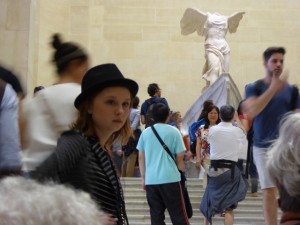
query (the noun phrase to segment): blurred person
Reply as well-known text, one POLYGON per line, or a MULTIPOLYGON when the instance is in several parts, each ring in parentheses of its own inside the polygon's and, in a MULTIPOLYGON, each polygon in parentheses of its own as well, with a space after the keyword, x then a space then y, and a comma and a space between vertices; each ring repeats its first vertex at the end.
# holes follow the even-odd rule
POLYGON ((196 155, 196 143, 197 141, 196 132, 202 124, 203 126, 205 122, 204 118, 207 112, 208 107, 209 107, 214 104, 212 100, 205 100, 202 106, 202 110, 199 117, 196 122, 195 122, 189 127, 189 131, 190 147, 191 152, 195 155, 196 155))
MULTIPOLYGON (((151 118, 149 118, 151 113, 148 112, 152 105, 158 103, 162 103, 169 107, 166 99, 161 97, 161 90, 157 83, 152 83, 148 85, 147 91, 150 97, 150 98, 144 101, 141 107, 141 123, 144 124, 145 124, 145 128, 149 127, 152 123, 153 124, 152 118, 151 118)), ((151 116, 152 117, 152 114, 151 116)))
POLYGON ((178 111, 174 111, 176 112, 172 112, 171 115, 170 119, 170 123, 169 123, 170 125, 176 127, 181 133, 182 123, 182 116, 180 112, 178 111))
POLYGON ((180 183, 181 177, 179 170, 184 171, 184 160, 183 162, 185 148, 183 142, 182 137, 178 129, 167 124, 169 120, 169 110, 168 106, 162 103, 157 103, 153 109, 153 115, 155 123, 154 128, 160 137, 170 150, 176 160, 177 166, 175 164, 154 133, 151 127, 146 128, 141 135, 137 147, 139 151, 139 166, 142 179, 142 186, 144 190, 146 190, 147 201, 150 208, 151 225, 161 225, 165 224, 165 210, 168 210, 172 223, 178 225, 189 225, 189 224, 182 192, 182 187, 180 183))
POLYGON ((204 125, 201 125, 197 131, 196 132, 197 141, 196 148, 196 167, 201 168, 201 166, 204 168, 205 172, 204 171, 203 187, 205 188, 207 184, 207 171, 209 170, 210 164, 210 150, 209 137, 208 139, 209 134, 209 130, 212 126, 216 125, 221 121, 219 117, 219 109, 218 107, 214 105, 210 105, 206 110, 206 112, 203 118, 204 118, 204 125))
POLYGON ((282 120, 278 137, 272 145, 268 153, 267 169, 272 179, 278 188, 279 192, 279 198, 278 202, 282 212, 280 224, 283 225, 300 225, 300 171, 300 122, 300 113, 293 113, 288 115, 282 120))
POLYGON ((97 207, 88 194, 82 191, 74 190, 69 187, 52 183, 49 183, 42 185, 33 180, 27 180, 22 177, 9 177, 0 181, 0 215, 1 225, 53 225, 81 225, 85 224, 94 225, 106 225, 110 223, 110 218, 106 217, 97 207))
POLYGON ((13 89, 11 85, 7 83, 0 79, 0 179, 6 176, 17 174, 21 174, 21 165, 20 142, 19 136, 18 117, 18 107, 19 107, 17 94, 13 89))
POLYGON ((178 111, 174 111, 176 112, 171 112, 170 116, 170 120, 169 125, 176 127, 180 132, 181 133, 186 150, 184 154, 185 173, 186 177, 189 177, 191 173, 190 172, 190 161, 193 157, 193 155, 190 150, 189 142, 189 138, 187 134, 185 136, 182 132, 182 116, 180 112, 178 111))
MULTIPOLYGON (((254 197, 258 197, 258 175, 256 167, 254 162, 253 155, 253 135, 252 120, 246 115, 248 114, 243 113, 243 109, 242 104, 245 100, 242 100, 239 104, 237 111, 240 120, 247 133, 248 147, 247 154, 247 158, 245 172, 246 177, 247 179, 249 174, 250 176, 251 192, 251 196, 254 197)), ((238 161, 238 166, 242 172, 244 171, 243 166, 244 160, 240 159, 238 161)))
POLYGON ((284 62, 285 48, 281 47, 270 47, 265 50, 263 54, 263 61, 265 69, 265 77, 245 86, 245 96, 246 100, 243 104, 243 108, 250 119, 253 119, 253 153, 254 161, 256 165, 263 195, 263 208, 266 225, 273 225, 277 224, 277 215, 278 207, 276 199, 277 192, 275 184, 272 181, 266 171, 267 152, 273 140, 277 138, 278 134, 280 121, 285 113, 295 110, 300 111, 300 99, 298 89, 287 82, 288 76, 288 72, 283 72, 284 62))
POLYGON ((52 47, 54 48, 53 61, 56 67, 57 73, 57 82, 53 85, 42 90, 39 94, 32 98, 26 107, 27 109, 25 123, 26 130, 23 134, 26 138, 26 145, 23 154, 23 164, 24 162, 23 170, 30 173, 32 171, 46 159, 55 149, 57 142, 57 140, 63 131, 68 130, 70 126, 76 118, 77 112, 73 105, 73 103, 76 97, 80 92, 80 84, 84 75, 88 68, 88 55, 78 44, 70 42, 62 42, 61 38, 59 34, 54 34, 52 38, 52 47))
MULTIPOLYGON (((18 110, 18 127, 19 131, 17 131, 21 134, 25 128, 23 126, 23 113, 22 104, 24 97, 25 99, 26 94, 19 80, 18 76, 13 73, 12 71, 5 68, 0 65, 0 79, 1 79, 8 84, 10 84, 17 95, 18 99, 18 105, 19 103, 18 110)), ((25 143, 25 140, 24 140, 22 135, 19 135, 19 139, 21 146, 25 143)))
POLYGON ((233 210, 237 207, 238 203, 244 199, 246 195, 248 187, 247 179, 245 180, 237 166, 238 157, 241 152, 245 151, 245 147, 247 143, 246 136, 241 126, 239 127, 233 126, 233 121, 238 119, 237 114, 231 105, 225 105, 220 108, 220 115, 221 121, 217 126, 212 126, 209 130, 210 152, 211 165, 208 171, 208 183, 200 205, 200 210, 206 218, 204 224, 212 223, 212 218, 215 214, 224 212, 224 225, 232 225, 234 220, 233 210))
POLYGON ((136 96, 133 100, 132 109, 131 107, 130 114, 130 120, 132 136, 129 139, 126 145, 122 146, 123 154, 122 176, 123 177, 133 177, 134 175, 134 171, 137 160, 138 152, 136 148, 138 141, 142 131, 141 132, 140 121, 140 111, 138 110, 139 102, 139 98, 136 96))
POLYGON ((122 147, 122 140, 118 139, 117 139, 113 142, 112 147, 112 151, 113 155, 112 159, 116 170, 117 171, 117 175, 120 176, 122 175, 123 154, 122 147))
POLYGON ((115 64, 102 64, 89 69, 83 79, 81 87, 81 92, 75 100, 74 104, 79 112, 78 116, 70 131, 64 132, 58 141, 56 151, 32 173, 32 177, 41 181, 53 180, 59 183, 69 185, 77 189, 83 190, 89 193, 100 209, 115 219, 115 225, 128 225, 128 221, 125 206, 122 187, 118 176, 112 161, 112 145, 115 140, 126 142, 131 134, 129 116, 132 100, 138 91, 138 85, 135 81, 125 78, 115 64))

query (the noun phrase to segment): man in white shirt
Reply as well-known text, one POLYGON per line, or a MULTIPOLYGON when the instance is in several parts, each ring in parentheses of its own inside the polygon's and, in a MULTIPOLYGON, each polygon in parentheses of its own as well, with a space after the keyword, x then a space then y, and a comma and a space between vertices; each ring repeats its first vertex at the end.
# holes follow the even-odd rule
POLYGON ((208 174, 208 184, 203 197, 200 207, 201 212, 203 213, 206 219, 206 224, 212 223, 212 217, 218 213, 225 213, 225 225, 232 225, 234 217, 233 211, 237 206, 238 202, 243 200, 246 195, 248 187, 247 181, 243 178, 241 173, 236 164, 241 155, 243 155, 247 148, 247 142, 246 135, 234 109, 231 105, 225 105, 220 108, 220 117, 222 122, 215 126, 210 128, 209 132, 211 165, 208 174), (237 122, 238 127, 233 125, 233 119, 237 122))

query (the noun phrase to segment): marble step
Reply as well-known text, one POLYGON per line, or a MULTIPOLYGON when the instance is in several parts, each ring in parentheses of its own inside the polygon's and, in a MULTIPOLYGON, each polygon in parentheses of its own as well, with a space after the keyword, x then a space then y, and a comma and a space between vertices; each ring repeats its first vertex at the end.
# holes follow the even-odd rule
MULTIPOLYGON (((247 216, 243 217, 235 217, 234 224, 253 225, 264 225, 264 218, 261 216, 255 216, 257 217, 250 216, 247 216)), ((139 225, 145 224, 146 225, 151 224, 150 219, 150 215, 129 215, 128 217, 130 225, 134 224, 139 225)), ((203 216, 196 216, 198 215, 194 216, 189 220, 191 225, 198 225, 203 223, 203 216)), ((215 225, 224 224, 224 218, 219 216, 215 216, 213 219, 212 223, 215 225)), ((172 224, 170 219, 167 215, 165 220, 166 224, 172 224)))
MULTIPOLYGON (((121 182, 123 186, 126 205, 126 210, 128 215, 129 221, 131 225, 150 225, 150 216, 149 207, 146 198, 146 194, 144 190, 142 190, 140 178, 122 178, 121 182)), ((244 201, 240 202, 237 209, 235 211, 235 221, 234 225, 263 225, 264 221, 262 209, 262 194, 260 189, 259 189, 257 198, 252 196, 249 190, 246 197, 244 201)), ((191 225, 198 225, 203 223, 203 216, 200 212, 198 208, 204 193, 204 188, 202 188, 202 181, 197 178, 188 178, 187 183, 188 188, 191 201, 193 206, 194 212, 194 216, 190 220, 191 225)), ((215 225, 224 224, 224 218, 216 215, 213 220, 213 224, 215 225)), ((166 225, 172 225, 167 210, 166 212, 166 225)), ((280 216, 280 212, 278 215, 280 216)))

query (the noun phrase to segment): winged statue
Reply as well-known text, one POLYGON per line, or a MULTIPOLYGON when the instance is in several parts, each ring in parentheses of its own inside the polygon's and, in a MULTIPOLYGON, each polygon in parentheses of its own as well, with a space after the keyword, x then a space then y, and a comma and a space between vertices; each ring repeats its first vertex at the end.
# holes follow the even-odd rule
POLYGON ((229 72, 230 50, 229 46, 225 38, 228 30, 231 33, 235 33, 243 16, 246 12, 236 12, 229 16, 225 16, 218 13, 204 13, 197 9, 193 8, 187 8, 180 22, 181 30, 181 35, 187 35, 191 34, 195 32, 200 36, 205 36, 205 55, 206 61, 203 70, 203 78, 207 81, 206 86, 212 85, 221 74, 229 72))

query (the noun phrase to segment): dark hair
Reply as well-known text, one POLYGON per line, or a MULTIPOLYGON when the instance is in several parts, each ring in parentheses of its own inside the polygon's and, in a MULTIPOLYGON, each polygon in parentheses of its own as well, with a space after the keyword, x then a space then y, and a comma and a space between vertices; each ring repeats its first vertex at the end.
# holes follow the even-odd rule
POLYGON ((242 105, 245 101, 247 99, 244 99, 240 101, 238 106, 237 111, 238 115, 242 115, 243 113, 242 109, 242 105))
POLYGON ((206 100, 205 102, 204 100, 203 107, 203 108, 200 115, 198 119, 199 120, 205 117, 206 112, 208 108, 212 105, 213 105, 213 101, 211 100, 206 100))
POLYGON ((43 87, 45 86, 36 86, 34 89, 34 94, 35 94, 40 91, 46 88, 43 87))
POLYGON ((132 108, 133 108, 137 109, 140 101, 138 97, 136 96, 135 96, 132 101, 132 108))
POLYGON ((285 48, 281 47, 270 47, 266 49, 263 54, 264 61, 267 62, 271 57, 274 53, 280 53, 284 55, 286 52, 285 48))
POLYGON ((69 64, 72 60, 79 60, 83 62, 87 61, 88 57, 84 50, 77 44, 71 42, 67 42, 63 43, 59 34, 54 34, 52 38, 53 39, 51 43, 51 44, 56 51, 54 53, 53 60, 52 60, 55 64, 57 68, 57 73, 60 74, 64 72, 67 68, 69 64))
POLYGON ((159 89, 160 89, 157 83, 151 83, 150 85, 149 83, 148 90, 147 88, 148 93, 152 98, 159 89))
POLYGON ((204 129, 205 127, 205 129, 209 127, 210 123, 209 118, 208 120, 208 115, 213 109, 217 109, 216 110, 218 114, 218 118, 216 122, 216 124, 220 123, 221 122, 220 117, 220 112, 218 107, 212 104, 211 106, 210 104, 206 110, 204 117, 203 117, 205 121, 204 129))
POLYGON ((229 122, 233 119, 235 111, 235 110, 232 105, 226 104, 228 105, 223 105, 220 109, 220 118, 225 122, 229 122))
POLYGON ((157 123, 165 123, 169 115, 170 110, 169 110, 168 106, 164 105, 166 104, 160 103, 156 103, 158 104, 154 104, 153 107, 152 112, 153 110, 153 118, 156 124, 157 123))

